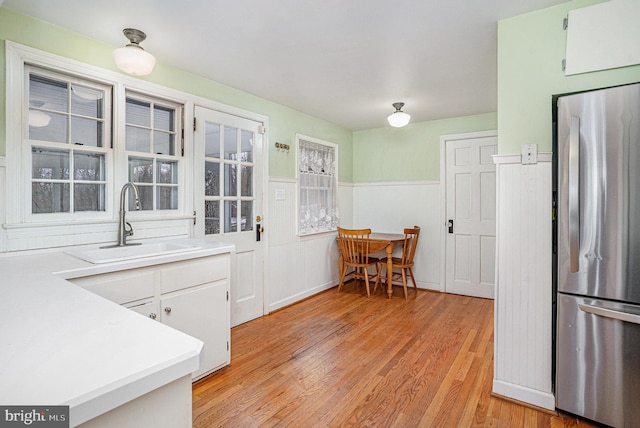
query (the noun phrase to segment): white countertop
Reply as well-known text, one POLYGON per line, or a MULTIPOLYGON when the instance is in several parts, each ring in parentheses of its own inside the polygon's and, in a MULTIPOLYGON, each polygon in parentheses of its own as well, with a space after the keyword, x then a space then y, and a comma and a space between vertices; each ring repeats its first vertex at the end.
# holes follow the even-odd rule
POLYGON ((199 355, 203 345, 201 341, 120 306, 68 282, 64 279, 103 273, 231 252, 235 251, 234 245, 207 241, 183 240, 199 244, 199 250, 150 258, 144 258, 105 264, 91 264, 59 251, 20 255, 0 254, 0 405, 70 405, 71 426, 75 426, 194 371, 199 367, 199 355))

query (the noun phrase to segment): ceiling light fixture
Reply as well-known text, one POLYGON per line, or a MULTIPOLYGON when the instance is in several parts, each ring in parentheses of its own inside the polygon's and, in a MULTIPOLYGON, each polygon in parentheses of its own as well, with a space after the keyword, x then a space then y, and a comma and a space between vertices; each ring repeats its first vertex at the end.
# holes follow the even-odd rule
POLYGON ((406 126, 409 122, 411 117, 409 114, 405 113, 401 110, 404 105, 405 104, 401 102, 397 102, 392 104, 396 111, 387 117, 389 124, 393 127, 402 127, 406 126))
POLYGON ((139 44, 146 39, 146 34, 140 30, 129 28, 123 29, 123 33, 131 43, 124 47, 118 48, 113 51, 113 56, 117 67, 124 72, 137 76, 143 76, 151 73, 155 65, 156 61, 154 57, 143 49, 139 44))

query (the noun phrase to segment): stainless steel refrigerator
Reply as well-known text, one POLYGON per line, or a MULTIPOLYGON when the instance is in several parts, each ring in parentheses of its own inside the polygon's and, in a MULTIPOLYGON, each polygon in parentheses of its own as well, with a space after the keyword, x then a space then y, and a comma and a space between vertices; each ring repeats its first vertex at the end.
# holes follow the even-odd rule
POLYGON ((557 233, 554 237, 556 259, 554 281, 557 289, 556 308, 556 341, 555 390, 557 408, 614 427, 640 426, 640 83, 556 97, 556 131, 554 135, 556 174, 554 181, 557 233))

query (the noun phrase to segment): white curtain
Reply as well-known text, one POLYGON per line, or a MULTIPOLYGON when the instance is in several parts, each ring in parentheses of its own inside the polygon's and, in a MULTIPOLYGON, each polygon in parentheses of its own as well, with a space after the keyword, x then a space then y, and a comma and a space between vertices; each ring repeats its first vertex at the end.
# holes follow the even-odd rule
POLYGON ((337 205, 337 174, 336 147, 308 141, 300 139, 298 146, 298 167, 299 205, 299 234, 303 235, 327 231, 336 230, 339 223, 339 213, 337 205))

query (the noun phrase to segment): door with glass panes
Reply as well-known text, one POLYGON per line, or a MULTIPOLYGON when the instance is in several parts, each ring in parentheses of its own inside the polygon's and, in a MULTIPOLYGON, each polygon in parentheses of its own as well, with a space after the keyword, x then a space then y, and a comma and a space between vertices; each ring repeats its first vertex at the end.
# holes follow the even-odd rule
POLYGON ((263 136, 259 131, 262 124, 252 120, 196 106, 195 111, 196 124, 195 135, 195 199, 196 215, 195 236, 203 239, 235 243, 236 251, 231 260, 231 325, 235 326, 264 315, 264 292, 263 241, 261 236, 263 167, 262 162, 263 136))

